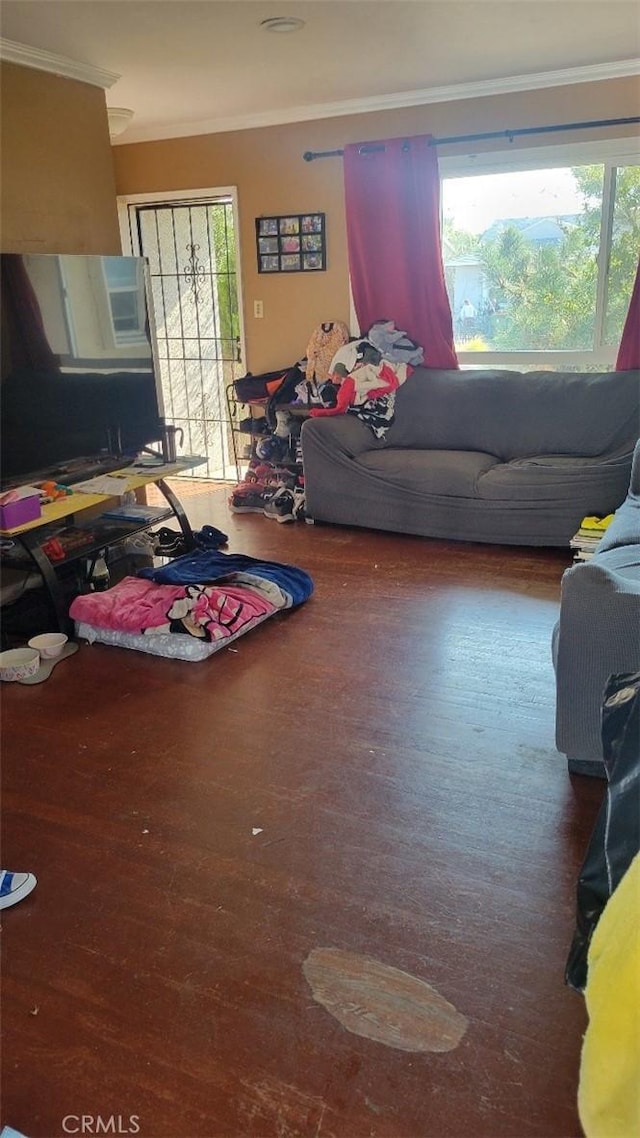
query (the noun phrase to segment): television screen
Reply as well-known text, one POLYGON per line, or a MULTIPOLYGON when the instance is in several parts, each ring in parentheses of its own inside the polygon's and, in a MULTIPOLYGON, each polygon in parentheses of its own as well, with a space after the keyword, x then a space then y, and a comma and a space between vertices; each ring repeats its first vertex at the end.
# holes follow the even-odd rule
POLYGON ((161 438, 163 425, 162 397, 154 357, 154 339, 145 258, 91 255, 1 254, 0 259, 1 282, 2 354, 0 397, 0 480, 4 488, 31 476, 64 471, 66 463, 78 466, 78 460, 130 456, 161 438))

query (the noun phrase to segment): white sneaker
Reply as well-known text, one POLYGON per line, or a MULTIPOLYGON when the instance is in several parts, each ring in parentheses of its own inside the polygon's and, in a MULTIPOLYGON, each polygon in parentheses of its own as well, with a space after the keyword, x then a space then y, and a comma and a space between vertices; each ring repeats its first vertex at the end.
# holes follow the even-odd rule
POLYGON ((1 869, 0 874, 0 909, 5 909, 17 903, 28 896, 36 886, 37 880, 33 873, 15 873, 1 869))

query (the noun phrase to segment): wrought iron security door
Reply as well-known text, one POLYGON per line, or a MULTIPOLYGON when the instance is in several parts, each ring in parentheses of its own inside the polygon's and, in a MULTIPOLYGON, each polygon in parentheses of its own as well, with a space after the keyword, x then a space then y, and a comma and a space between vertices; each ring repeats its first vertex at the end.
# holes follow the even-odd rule
POLYGON ((140 253, 148 258, 150 272, 160 371, 166 419, 184 430, 184 452, 207 456, 207 465, 189 473, 189 477, 235 479, 236 473, 224 388, 244 372, 241 361, 239 308, 233 204, 229 198, 207 201, 129 206, 131 227, 137 235, 140 253))

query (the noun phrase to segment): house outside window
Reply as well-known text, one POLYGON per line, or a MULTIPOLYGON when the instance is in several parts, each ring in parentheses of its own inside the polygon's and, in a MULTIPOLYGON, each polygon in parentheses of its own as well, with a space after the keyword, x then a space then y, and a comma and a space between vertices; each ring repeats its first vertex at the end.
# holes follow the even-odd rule
POLYGON ((445 274, 454 323, 455 347, 461 366, 507 367, 520 369, 607 370, 614 366, 640 253, 640 153, 636 139, 612 143, 565 145, 527 151, 439 159, 442 184, 442 243, 445 274))

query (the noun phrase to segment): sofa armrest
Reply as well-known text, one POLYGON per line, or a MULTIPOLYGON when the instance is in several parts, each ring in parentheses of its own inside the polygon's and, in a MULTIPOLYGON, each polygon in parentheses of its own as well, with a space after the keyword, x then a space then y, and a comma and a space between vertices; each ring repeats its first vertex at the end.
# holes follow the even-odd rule
POLYGON ((604 688, 610 674, 637 671, 640 654, 640 545, 614 549, 597 555, 590 561, 567 570, 562 577, 560 617, 554 636, 553 650, 556 673, 556 745, 570 760, 602 763, 601 711, 604 688))
POLYGON ((368 426, 351 413, 327 418, 310 418, 303 425, 301 438, 304 455, 305 444, 351 459, 355 458, 369 450, 382 448, 384 440, 377 440, 368 426))

